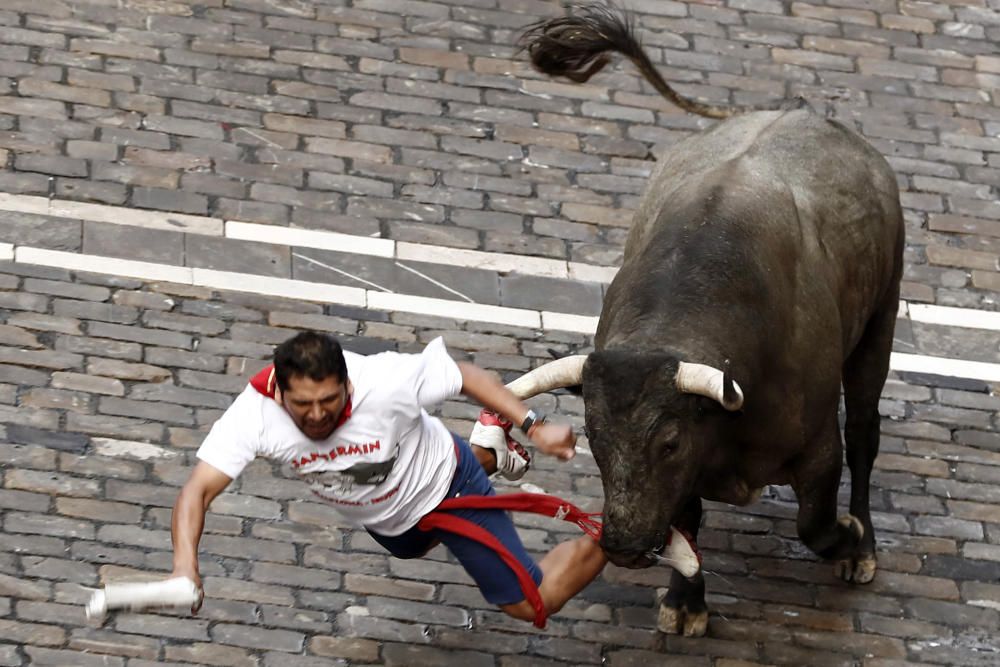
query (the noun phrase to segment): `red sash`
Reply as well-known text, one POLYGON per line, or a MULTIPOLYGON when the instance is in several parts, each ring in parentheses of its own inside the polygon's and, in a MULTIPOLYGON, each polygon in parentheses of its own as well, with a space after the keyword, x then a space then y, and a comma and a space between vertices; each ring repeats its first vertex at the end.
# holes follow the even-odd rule
POLYGON ((596 518, 601 514, 584 512, 572 504, 557 497, 544 494, 514 493, 494 496, 465 496, 446 499, 440 503, 436 509, 422 518, 418 524, 419 529, 427 531, 435 528, 464 536, 493 549, 514 573, 526 598, 535 610, 534 626, 544 629, 547 618, 547 612, 537 587, 526 569, 497 538, 478 525, 443 510, 462 508, 482 508, 532 512, 575 523, 596 541, 600 539, 602 525, 596 518))

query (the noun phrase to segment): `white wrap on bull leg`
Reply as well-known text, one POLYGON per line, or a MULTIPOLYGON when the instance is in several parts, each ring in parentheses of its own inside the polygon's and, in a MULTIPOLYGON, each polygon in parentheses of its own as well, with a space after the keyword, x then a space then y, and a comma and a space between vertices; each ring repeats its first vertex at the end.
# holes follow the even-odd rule
POLYGON ((689 579, 694 577, 699 571, 701 567, 701 556, 689 539, 680 531, 671 526, 671 534, 661 554, 651 554, 659 562, 676 570, 683 576, 689 579))
POLYGON ((117 610, 138 611, 157 608, 184 608, 193 609, 201 603, 203 592, 189 577, 176 577, 158 582, 106 584, 104 588, 94 591, 85 607, 86 615, 89 620, 103 621, 108 611, 117 610))

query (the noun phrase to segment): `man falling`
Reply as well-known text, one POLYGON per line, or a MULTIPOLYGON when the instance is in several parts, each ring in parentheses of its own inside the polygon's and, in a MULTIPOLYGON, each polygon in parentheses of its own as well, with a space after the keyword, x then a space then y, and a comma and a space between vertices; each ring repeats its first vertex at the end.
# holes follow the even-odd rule
MULTIPOLYGON (((396 558, 417 558, 442 541, 478 585, 485 599, 513 617, 531 622, 536 616, 514 573, 493 549, 453 532, 419 529, 416 524, 448 497, 496 495, 487 475, 498 470, 512 480, 522 475, 530 460, 521 447, 506 437, 473 439, 487 446, 469 445, 424 410, 462 392, 497 416, 480 420, 479 430, 494 428, 504 420, 517 424, 540 451, 566 461, 574 455, 576 437, 568 425, 549 424, 522 403, 494 375, 470 363, 452 361, 441 338, 434 339, 420 354, 381 353, 368 357, 344 351, 332 336, 304 331, 275 348, 274 363, 256 376, 215 424, 197 452, 199 461, 179 494, 173 512, 174 577, 188 576, 200 587, 197 552, 208 505, 258 456, 288 464, 310 487, 313 492, 336 508, 348 522, 365 529, 396 558)), ((537 565, 527 553, 507 513, 497 509, 447 510, 484 528, 515 556, 537 585, 546 613, 554 613, 598 575, 607 561, 598 543, 586 536, 557 545, 537 565)))

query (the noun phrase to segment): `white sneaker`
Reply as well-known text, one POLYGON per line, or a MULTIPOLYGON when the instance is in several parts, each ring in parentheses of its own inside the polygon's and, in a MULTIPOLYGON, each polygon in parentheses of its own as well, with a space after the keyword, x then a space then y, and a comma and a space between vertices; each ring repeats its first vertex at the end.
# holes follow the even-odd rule
POLYGON ((497 465, 497 472, 509 481, 515 481, 521 478, 530 467, 531 459, 530 455, 526 449, 509 435, 512 423, 503 418, 497 413, 483 408, 469 438, 470 444, 490 449, 495 452, 497 465))

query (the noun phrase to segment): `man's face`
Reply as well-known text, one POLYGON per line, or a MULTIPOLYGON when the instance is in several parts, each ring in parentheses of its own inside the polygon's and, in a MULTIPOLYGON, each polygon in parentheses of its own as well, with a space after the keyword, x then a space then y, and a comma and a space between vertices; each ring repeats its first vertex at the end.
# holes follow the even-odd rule
POLYGON ((334 430, 348 400, 349 380, 343 384, 334 376, 317 381, 305 376, 296 376, 289 377, 289 387, 281 396, 282 403, 299 429, 309 438, 315 440, 325 440, 334 430))

